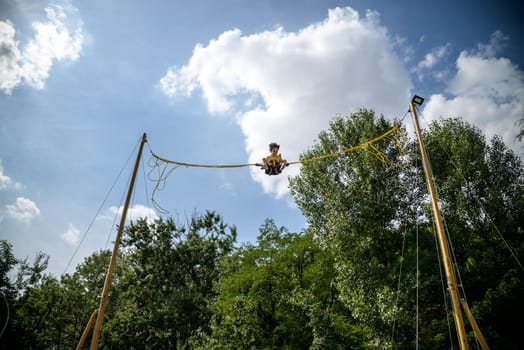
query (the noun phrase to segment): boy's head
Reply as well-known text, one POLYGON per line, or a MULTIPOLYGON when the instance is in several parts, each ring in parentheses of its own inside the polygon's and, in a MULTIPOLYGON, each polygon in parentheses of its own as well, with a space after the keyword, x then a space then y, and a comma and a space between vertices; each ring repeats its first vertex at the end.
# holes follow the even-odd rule
POLYGON ((279 144, 273 142, 269 144, 269 150, 272 154, 276 155, 278 152, 280 147, 279 144))

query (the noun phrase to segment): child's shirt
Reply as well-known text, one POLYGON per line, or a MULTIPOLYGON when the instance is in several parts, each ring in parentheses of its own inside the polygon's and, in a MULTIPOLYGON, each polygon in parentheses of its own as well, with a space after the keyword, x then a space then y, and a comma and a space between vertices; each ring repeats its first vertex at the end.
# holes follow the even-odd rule
POLYGON ((277 163, 281 163, 283 160, 280 153, 276 156, 270 155, 264 159, 269 163, 273 161, 277 163))

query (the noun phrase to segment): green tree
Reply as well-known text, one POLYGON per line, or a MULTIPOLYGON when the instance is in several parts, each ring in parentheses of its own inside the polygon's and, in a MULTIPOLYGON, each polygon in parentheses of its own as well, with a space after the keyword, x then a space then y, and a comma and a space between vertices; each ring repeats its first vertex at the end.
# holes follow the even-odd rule
MULTIPOLYGON (((83 331, 87 324, 92 312, 99 306, 99 300, 105 279, 111 254, 110 250, 101 250, 85 258, 83 262, 76 267, 74 273, 70 275, 66 274, 61 277, 60 284, 62 297, 64 301, 64 305, 62 305, 63 323, 61 328, 63 333, 64 343, 67 344, 66 348, 72 348, 77 345, 83 331)), ((108 306, 105 314, 107 318, 112 318, 114 313, 116 301, 119 299, 121 287, 120 283, 123 273, 128 267, 122 260, 118 260, 114 273, 113 281, 109 297, 108 306)), ((91 338, 89 336, 84 345, 84 349, 89 348, 91 338)))
MULTIPOLYGON (((304 165, 299 176, 291 182, 291 191, 321 243, 334 253, 340 298, 360 323, 371 329, 366 343, 373 348, 412 347, 414 340, 415 237, 418 231, 421 281, 419 287, 421 343, 425 349, 449 347, 441 284, 430 213, 419 157, 412 154, 419 147, 411 141, 404 155, 384 142, 377 145, 395 164, 407 158, 411 161, 404 167, 387 167, 368 153, 360 151, 304 165), (399 281, 399 270, 403 262, 403 276, 399 281), (403 241, 406 247, 402 256, 403 241), (393 325, 396 331, 392 338, 393 325)), ((478 130, 456 119, 433 123, 424 136, 431 159, 444 215, 463 283, 468 291, 468 300, 490 340, 504 348, 513 348, 519 341, 513 336, 506 338, 509 329, 493 322, 496 311, 511 303, 522 289, 522 271, 505 247, 506 243, 513 247, 515 256, 522 256, 523 189, 522 163, 497 137, 488 146, 478 130), (495 295, 505 296, 496 300, 495 295)), ((391 123, 368 110, 362 110, 346 118, 338 118, 331 123, 329 130, 319 135, 319 142, 302 156, 308 158, 350 147, 384 132, 391 127, 391 123)), ((523 305, 517 302, 516 306, 520 311, 523 305)))
POLYGON ((17 293, 15 287, 9 277, 10 271, 17 265, 17 261, 12 252, 12 245, 8 242, 4 240, 0 240, 0 292, 1 296, 0 305, 0 349, 9 348, 8 344, 11 344, 14 340, 14 332, 12 328, 12 321, 15 310, 13 306, 17 293))
MULTIPOLYGON (((194 216, 187 226, 178 226, 171 220, 160 220, 150 226, 143 219, 126 228, 122 249, 115 271, 102 331, 101 348, 143 349, 160 348, 188 348, 189 337, 196 343, 210 330, 211 311, 208 304, 216 294, 212 287, 219 277, 218 266, 223 257, 231 252, 236 236, 236 228, 224 224, 220 216, 213 212, 207 212, 203 215, 194 216)), ((1 242, 0 274, 3 289, 12 312, 10 326, 1 340, 1 348, 12 349, 70 349, 75 347, 91 313, 97 308, 105 278, 110 255, 110 251, 100 251, 88 257, 76 269, 72 275, 63 275, 60 280, 45 273, 49 257, 40 253, 33 262, 15 260, 11 252, 11 246, 6 242, 1 242), (19 267, 14 283, 10 283, 7 272, 14 267, 19 267)), ((88 347, 89 339, 84 347, 88 347)))
POLYGON ((223 266, 223 275, 218 285, 219 294, 214 305, 213 333, 201 347, 207 349, 340 349, 351 348, 358 349, 361 343, 362 330, 356 326, 348 310, 339 302, 334 284, 332 257, 317 246, 312 234, 300 234, 290 233, 283 227, 277 227, 273 221, 269 220, 261 228, 256 245, 245 245, 233 254, 223 266))
POLYGON ((55 324, 52 316, 53 310, 58 296, 57 279, 45 273, 48 265, 49 256, 39 252, 32 263, 29 263, 27 259, 17 261, 17 272, 14 284, 16 288, 16 297, 12 304, 14 312, 10 315, 12 324, 11 333, 8 337, 6 347, 16 349, 45 349, 51 347, 56 339, 59 331, 54 328, 55 324), (46 332, 52 328, 52 332, 46 332))
POLYGON ((480 131, 459 119, 449 119, 436 123, 432 123, 424 136, 432 161, 436 184, 439 190, 442 210, 453 245, 456 261, 469 303, 490 343, 494 348, 515 349, 520 348, 522 343, 517 336, 518 332, 515 315, 524 312, 524 304, 518 296, 524 291, 523 272, 522 266, 514 257, 524 257, 524 173, 521 160, 505 146, 501 138, 497 136, 488 144, 480 131))
MULTIPOLYGON (((102 287, 110 255, 109 251, 103 251, 86 258, 84 262, 77 267, 74 274, 62 276, 60 280, 50 275, 45 273, 49 257, 39 252, 31 265, 26 259, 17 262, 19 270, 14 283, 17 287, 16 296, 12 301, 11 326, 2 342, 8 349, 70 349, 75 347, 91 313, 98 305, 98 296, 102 287)), ((116 296, 113 292, 111 300, 116 296)), ((119 290, 117 284, 115 290, 119 290)), ((108 308, 110 316, 111 308, 108 308)))
MULTIPOLYGON (((368 344, 382 349, 388 345, 394 313, 396 274, 401 243, 401 233, 396 227, 395 223, 401 220, 399 216, 402 196, 402 185, 399 167, 385 167, 372 153, 360 151, 343 154, 338 157, 306 164, 302 169, 300 175, 291 182, 291 191, 298 205, 306 217, 312 229, 318 233, 320 242, 334 253, 334 263, 337 270, 337 288, 340 292, 340 298, 360 323, 370 329, 368 344)), ((328 131, 320 133, 318 143, 302 156, 306 159, 348 148, 380 135, 391 128, 393 124, 382 117, 376 119, 373 111, 362 110, 346 118, 337 118, 331 123, 328 131)), ((392 162, 401 163, 400 153, 385 140, 376 145, 392 162)))
POLYGON ((516 138, 520 141, 522 141, 522 139, 524 136, 524 118, 522 118, 516 122, 516 124, 520 129, 518 133, 516 138))
POLYGON ((0 240, 0 288, 4 291, 5 289, 10 290, 14 288, 12 284, 8 275, 9 273, 14 267, 18 263, 12 252, 12 245, 5 240, 0 240))
POLYGON ((155 349, 160 348, 185 349, 189 348, 189 338, 196 342, 209 331, 211 314, 208 303, 215 295, 213 285, 219 278, 218 266, 223 258, 231 252, 236 238, 236 229, 223 223, 222 217, 213 212, 206 212, 204 215, 195 215, 187 226, 177 224, 172 220, 159 220, 149 226, 145 220, 140 220, 126 228, 125 235, 122 240, 123 259, 129 268, 122 277, 121 294, 115 305, 115 314, 105 323, 101 343, 105 347, 127 349, 155 349))

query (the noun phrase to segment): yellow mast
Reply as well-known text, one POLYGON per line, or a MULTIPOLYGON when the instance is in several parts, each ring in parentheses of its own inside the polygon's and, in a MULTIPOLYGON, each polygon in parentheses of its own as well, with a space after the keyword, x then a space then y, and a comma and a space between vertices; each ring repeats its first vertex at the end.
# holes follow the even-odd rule
POLYGON ((79 343, 77 345, 76 350, 82 350, 83 346, 91 328, 95 320, 96 316, 98 312, 98 308, 96 309, 95 309, 91 315, 79 341, 79 343))
POLYGON ((461 307, 461 304, 455 275, 450 254, 448 242, 445 233, 441 215, 438 205, 436 192, 433 177, 432 170, 428 161, 425 146, 423 142, 416 110, 414 103, 421 105, 424 99, 415 95, 409 106, 414 122, 415 129, 417 136, 421 154, 427 185, 431 200, 432 208, 435 220, 437 231, 437 235, 439 243, 450 295, 456 329, 461 350, 469 349, 461 307))
POLYGON ((105 311, 107 304, 110 286, 111 286, 113 272, 116 262, 121 236, 123 232, 127 213, 131 199, 134 186, 144 145, 147 140, 145 132, 142 137, 130 183, 118 230, 111 258, 106 277, 98 310, 98 313, 96 322, 90 347, 90 350, 96 350, 97 348, 105 311))

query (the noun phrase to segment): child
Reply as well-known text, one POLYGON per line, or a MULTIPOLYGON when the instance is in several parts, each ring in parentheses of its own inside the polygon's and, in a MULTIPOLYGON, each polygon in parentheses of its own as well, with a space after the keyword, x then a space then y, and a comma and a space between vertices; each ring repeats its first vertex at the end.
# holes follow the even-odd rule
POLYGON ((263 167, 267 175, 277 175, 281 173, 287 165, 287 161, 280 156, 282 155, 278 153, 280 147, 277 143, 273 143, 269 144, 269 149, 271 154, 263 159, 263 167))

